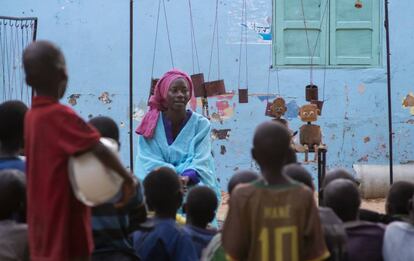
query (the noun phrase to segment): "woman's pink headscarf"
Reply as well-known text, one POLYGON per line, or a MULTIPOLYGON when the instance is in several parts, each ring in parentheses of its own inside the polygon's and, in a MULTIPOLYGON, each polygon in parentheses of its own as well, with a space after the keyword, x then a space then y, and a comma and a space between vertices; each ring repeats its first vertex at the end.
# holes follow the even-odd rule
POLYGON ((146 138, 151 138, 153 137, 160 113, 160 111, 163 111, 167 109, 167 96, 169 88, 173 82, 177 79, 182 78, 186 80, 188 84, 190 95, 190 99, 194 98, 193 97, 193 84, 191 78, 184 72, 177 69, 172 69, 164 74, 157 83, 155 87, 154 94, 150 97, 149 102, 149 111, 145 115, 140 125, 136 130, 136 134, 142 135, 146 138))

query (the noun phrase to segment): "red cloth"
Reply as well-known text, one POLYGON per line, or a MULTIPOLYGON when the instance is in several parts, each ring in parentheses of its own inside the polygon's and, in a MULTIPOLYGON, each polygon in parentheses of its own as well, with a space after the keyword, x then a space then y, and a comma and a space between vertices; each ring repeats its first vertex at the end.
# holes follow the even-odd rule
POLYGON ((64 261, 72 258, 89 256, 93 249, 93 239, 91 230, 90 209, 77 200, 73 194, 68 175, 68 161, 70 156, 89 149, 99 142, 100 135, 95 129, 86 123, 70 108, 61 104, 55 99, 48 97, 34 97, 31 110, 27 114, 25 120, 25 151, 27 158, 27 187, 29 238, 31 261, 64 261))

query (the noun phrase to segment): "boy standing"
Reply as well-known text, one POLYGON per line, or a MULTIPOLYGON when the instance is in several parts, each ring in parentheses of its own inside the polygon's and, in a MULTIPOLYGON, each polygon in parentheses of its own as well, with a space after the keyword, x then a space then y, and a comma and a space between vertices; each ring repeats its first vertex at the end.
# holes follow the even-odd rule
POLYGON ((222 241, 224 249, 231 259, 240 260, 289 260, 293 261, 306 260, 322 260, 328 257, 329 253, 326 248, 316 205, 311 191, 303 185, 293 181, 281 174, 290 145, 290 135, 287 129, 279 123, 271 122, 260 124, 255 133, 253 143, 252 155, 260 167, 263 179, 252 183, 238 186, 233 192, 230 201, 229 213, 224 225, 222 241))
POLYGON ((59 261, 72 260, 88 260, 93 248, 93 243, 91 229, 90 210, 75 198, 69 181, 68 170, 68 158, 87 152, 92 152, 104 165, 118 173, 124 178, 123 196, 119 205, 124 205, 135 191, 133 178, 123 167, 115 155, 99 142, 100 135, 94 128, 87 124, 70 108, 59 103, 65 92, 68 79, 64 57, 60 50, 50 42, 38 41, 29 45, 24 51, 23 60, 27 84, 33 88, 35 92, 31 109, 27 114, 25 120, 25 150, 27 158, 27 188, 29 237, 31 260, 59 261))

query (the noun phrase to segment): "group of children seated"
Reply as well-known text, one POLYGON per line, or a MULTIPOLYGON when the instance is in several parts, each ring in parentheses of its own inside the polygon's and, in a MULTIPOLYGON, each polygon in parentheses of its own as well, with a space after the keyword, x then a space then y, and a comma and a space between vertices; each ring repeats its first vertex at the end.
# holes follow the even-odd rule
POLYGON ((275 122, 266 122, 259 125, 254 134, 251 155, 260 167, 260 174, 250 170, 240 171, 231 176, 228 184, 229 210, 224 221, 218 222, 217 215, 219 204, 215 191, 200 184, 185 191, 175 170, 164 167, 151 171, 143 181, 135 181, 104 148, 99 147, 97 136, 111 138, 119 143, 119 129, 112 119, 102 116, 91 119, 88 124, 57 102, 63 95, 67 78, 63 57, 51 43, 41 42, 25 51, 25 67, 28 82, 39 95, 30 110, 20 101, 8 101, 0 104, 0 202, 0 260, 170 260, 289 260, 293 261, 306 260, 389 260, 396 261, 413 260, 414 253, 414 184, 407 182, 396 182, 391 186, 386 203, 386 215, 361 208, 361 200, 358 181, 345 169, 336 169, 328 172, 321 186, 322 200, 317 207, 311 174, 296 161, 295 153, 290 146, 290 132, 282 125, 275 122), (119 204, 108 203, 91 208, 81 207, 72 194, 66 170, 60 170, 59 164, 67 166, 68 156, 92 150, 98 157, 107 161, 107 166, 121 173, 125 180, 122 190, 124 195, 119 204), (39 117, 50 130, 45 131, 40 124, 39 117), (48 157, 49 153, 56 153, 55 163, 48 157), (55 174, 42 179, 39 184, 39 175, 55 174), (61 196, 62 191, 70 194, 69 199, 61 196), (54 118, 56 110, 62 118, 54 118), (21 156, 26 155, 27 166, 21 156), (42 188, 37 191, 33 184, 42 188), (43 165, 32 163, 40 161, 43 165))

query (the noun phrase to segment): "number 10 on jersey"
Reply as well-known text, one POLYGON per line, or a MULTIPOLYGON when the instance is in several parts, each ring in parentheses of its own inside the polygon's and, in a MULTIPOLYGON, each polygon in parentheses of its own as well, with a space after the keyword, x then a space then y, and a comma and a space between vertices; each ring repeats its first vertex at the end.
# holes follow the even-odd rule
POLYGON ((285 251, 290 251, 290 261, 298 261, 298 232, 296 226, 286 226, 272 229, 266 228, 262 228, 259 239, 261 243, 261 261, 271 261, 270 256, 272 255, 271 248, 274 252, 275 261, 282 261, 286 259, 284 259, 285 251), (284 241, 284 237, 290 238, 290 246, 284 245, 285 239, 284 241), (273 237, 274 247, 269 248, 269 242, 271 241, 271 237, 273 237))

